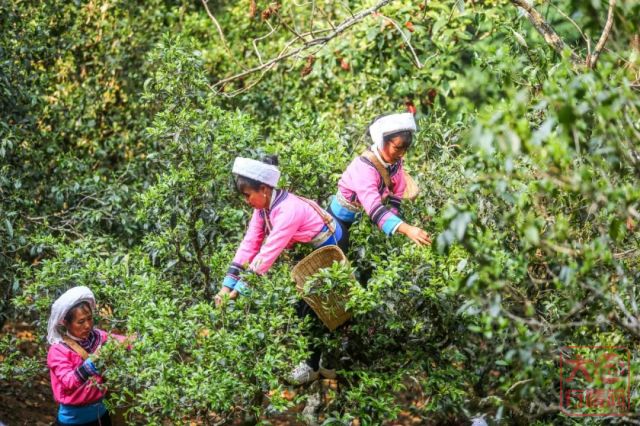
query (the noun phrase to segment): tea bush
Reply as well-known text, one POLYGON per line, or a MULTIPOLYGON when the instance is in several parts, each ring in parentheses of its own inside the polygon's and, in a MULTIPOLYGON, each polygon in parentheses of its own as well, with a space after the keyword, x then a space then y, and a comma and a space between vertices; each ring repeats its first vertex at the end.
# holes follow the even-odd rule
MULTIPOLYGON (((592 423, 637 421, 638 312, 640 193, 640 123, 638 22, 640 7, 631 1, 617 5, 613 33, 596 69, 578 68, 566 57, 553 52, 511 3, 446 1, 391 3, 380 11, 400 24, 400 31, 382 16, 371 16, 302 60, 282 61, 256 80, 239 78, 219 93, 211 87, 226 76, 261 63, 251 42, 273 24, 274 32, 260 43, 263 60, 281 51, 292 32, 324 18, 338 23, 370 3, 317 2, 315 12, 306 5, 246 2, 208 4, 224 31, 224 43, 201 4, 182 2, 49 2, 47 6, 18 1, 1 8, 0 187, 0 276, 3 318, 30 320, 40 335, 41 351, 34 358, 22 355, 9 335, 0 340, 0 380, 26 380, 44 368, 46 322, 52 301, 73 283, 88 285, 97 295, 101 327, 139 336, 130 349, 107 346, 101 361, 111 390, 108 405, 125 410, 130 423, 221 424, 239 419, 263 423, 309 399, 314 390, 301 389, 293 399, 285 397, 287 373, 306 355, 311 324, 295 317, 296 292, 289 272, 308 247, 284 253, 266 277, 251 277, 254 295, 215 308, 212 300, 251 215, 234 188, 229 170, 235 156, 280 155, 282 186, 326 205, 344 168, 368 143, 362 133, 374 115, 415 105, 420 128, 405 163, 423 191, 417 201, 403 205, 406 221, 422 225, 433 237, 433 246, 420 248, 400 236, 386 237, 365 217, 352 228, 349 258, 353 269, 372 273, 366 287, 351 281, 348 269, 326 270, 323 280, 348 289, 353 322, 320 338, 340 361, 341 382, 322 406, 319 418, 327 424, 379 424, 409 414, 427 424, 462 423, 476 416, 511 424, 574 424, 558 407, 558 360, 565 345, 621 345, 631 349, 631 411, 627 417, 587 420, 592 423), (415 67, 405 36, 425 67, 415 67)), ((559 11, 567 11, 588 37, 597 38, 604 22, 605 4, 565 0, 552 3, 544 16, 579 55, 588 51, 580 33, 559 11)))

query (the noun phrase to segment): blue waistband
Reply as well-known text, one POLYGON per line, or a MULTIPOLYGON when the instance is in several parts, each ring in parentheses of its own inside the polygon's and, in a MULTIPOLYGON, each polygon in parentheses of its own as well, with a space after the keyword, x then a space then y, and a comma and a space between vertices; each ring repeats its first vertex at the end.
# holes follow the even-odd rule
MULTIPOLYGON (((335 232, 328 237, 327 239, 315 246, 315 248, 318 248, 331 245, 337 245, 342 236, 342 228, 336 222, 335 226, 336 224, 335 232)), ((326 225, 322 228, 321 232, 325 232, 329 230, 328 226, 326 225)))
POLYGON ((342 206, 335 196, 334 196, 331 201, 329 212, 335 216, 336 218, 348 223, 355 222, 357 214, 353 212, 342 206))
POLYGON ((80 424, 92 422, 97 420, 105 414, 107 410, 102 400, 91 404, 79 406, 75 406, 60 404, 58 414, 58 422, 66 424, 80 424))

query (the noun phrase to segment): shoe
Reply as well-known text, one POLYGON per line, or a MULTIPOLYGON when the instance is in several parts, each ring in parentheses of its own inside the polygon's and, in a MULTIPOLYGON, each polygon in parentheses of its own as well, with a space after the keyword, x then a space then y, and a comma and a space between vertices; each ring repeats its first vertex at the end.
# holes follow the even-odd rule
POLYGON ((319 374, 326 379, 330 379, 332 380, 337 378, 337 374, 335 369, 327 368, 326 369, 323 365, 323 358, 321 357, 319 365, 319 374))
POLYGON ((320 375, 319 371, 313 369, 303 360, 290 374, 288 380, 292 384, 300 385, 304 384, 309 383, 318 379, 320 375))

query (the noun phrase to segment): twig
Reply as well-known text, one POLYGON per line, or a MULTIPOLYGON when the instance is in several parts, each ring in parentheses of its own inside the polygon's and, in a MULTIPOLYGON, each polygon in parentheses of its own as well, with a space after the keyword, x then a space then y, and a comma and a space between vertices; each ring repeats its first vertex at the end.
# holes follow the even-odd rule
POLYGON ((271 31, 268 33, 260 37, 253 39, 252 42, 255 51, 261 65, 263 61, 259 51, 256 43, 268 37, 275 32, 277 27, 273 27, 269 22, 270 21, 266 21, 267 25, 270 27, 271 31))
POLYGON ((506 391, 505 395, 507 395, 515 388, 520 385, 528 383, 534 380, 532 379, 524 379, 526 380, 522 380, 515 383, 506 391))
POLYGON ((220 80, 211 86, 212 89, 216 89, 224 85, 229 82, 242 78, 259 71, 267 70, 277 63, 300 53, 314 46, 325 44, 368 16, 372 14, 393 0, 380 0, 377 4, 370 8, 362 11, 338 25, 332 32, 325 36, 313 39, 306 42, 300 47, 288 53, 283 52, 276 57, 260 65, 237 74, 220 80))
POLYGON ((399 32, 404 40, 406 45, 408 46, 415 60, 415 64, 420 70, 423 66, 420 61, 415 51, 408 38, 399 25, 396 21, 384 15, 380 14, 380 16, 393 24, 399 32))
POLYGON ((570 256, 576 256, 581 255, 580 251, 571 248, 558 245, 547 240, 543 240, 543 244, 548 247, 557 252, 570 256))
POLYGON ((202 4, 203 4, 208 15, 213 22, 216 27, 219 34, 223 43, 224 47, 228 50, 226 39, 224 35, 221 27, 219 23, 215 17, 211 12, 208 6, 208 0, 201 0, 202 4))
POLYGON ((227 42, 221 27, 219 23, 208 7, 208 0, 201 0, 202 4, 203 4, 208 15, 214 24, 221 38, 223 46, 229 56, 233 62, 241 66, 235 58, 232 53, 228 46, 227 42))
POLYGON ((640 425, 640 421, 634 420, 631 417, 625 416, 620 419, 623 421, 628 423, 626 424, 640 425))
MULTIPOLYGON (((626 318, 623 320, 618 319, 614 322, 637 337, 640 337, 640 324, 636 316, 632 314, 628 311, 620 297, 616 295, 607 295, 601 290, 587 283, 581 283, 580 285, 584 288, 592 291, 598 295, 601 299, 614 302, 626 318)), ((614 317, 618 317, 616 313, 614 317)))
POLYGON ((316 6, 315 1, 312 1, 311 4, 312 4, 311 11, 311 18, 310 33, 312 37, 315 37, 313 28, 314 26, 315 16, 316 6))
POLYGON ((562 16, 572 23, 573 25, 578 31, 585 42, 586 42, 588 50, 588 57, 590 54, 590 42, 589 38, 587 38, 581 29, 573 19, 562 11, 558 6, 549 2, 550 5, 562 16))
POLYGON ((528 18, 534 27, 543 37, 547 43, 557 52, 561 54, 567 48, 570 52, 570 57, 572 62, 576 65, 581 66, 585 65, 584 60, 578 56, 575 52, 566 45, 551 26, 547 23, 537 10, 525 0, 511 0, 511 3, 525 11, 528 18))
POLYGON ((322 8, 318 6, 318 9, 323 16, 325 19, 326 17, 327 22, 331 28, 331 29, 335 30, 336 28, 333 24, 330 18, 326 12, 322 8))
POLYGON ((596 46, 592 55, 588 56, 586 62, 588 67, 593 69, 596 65, 599 58, 600 53, 604 47, 606 43, 610 33, 613 26, 614 11, 616 4, 616 0, 609 0, 609 6, 607 20, 605 26, 598 42, 596 46))
MULTIPOLYGON (((220 94, 225 97, 231 98, 247 91, 259 83, 267 72, 277 64, 274 63, 262 70, 259 77, 250 84, 242 88, 232 91, 234 92, 227 93, 221 92, 220 94)), ((215 90, 215 86, 209 86, 210 90, 215 90)))
MULTIPOLYGON (((304 43, 308 42, 307 41, 306 39, 291 26, 287 24, 284 20, 280 19, 280 23, 281 22, 284 27, 292 33, 304 43)), ((281 18, 280 14, 276 12, 276 16, 280 17, 281 18)))
POLYGON ((614 253, 614 258, 620 260, 618 259, 623 259, 629 257, 630 254, 633 254, 639 250, 637 249, 629 249, 629 250, 622 252, 618 253, 614 253))

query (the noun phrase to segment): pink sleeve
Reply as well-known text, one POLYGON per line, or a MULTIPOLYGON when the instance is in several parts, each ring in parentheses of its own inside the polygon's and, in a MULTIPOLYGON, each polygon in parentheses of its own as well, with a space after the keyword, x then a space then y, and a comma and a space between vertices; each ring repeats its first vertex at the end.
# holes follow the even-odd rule
POLYGON ((389 203, 391 206, 389 210, 396 215, 400 215, 401 204, 405 190, 407 185, 404 173, 403 164, 401 162, 399 168, 395 175, 391 176, 392 185, 394 192, 389 194, 389 203))
POLYGON ((100 333, 102 344, 103 344, 110 339, 113 339, 120 343, 122 343, 126 340, 126 336, 114 333, 107 333, 106 331, 99 329, 95 329, 100 333))
POLYGON ((403 163, 401 163, 398 170, 395 175, 391 178, 392 182, 393 190, 394 188, 393 195, 401 200, 407 185, 404 172, 403 163))
POLYGON ((393 231, 398 226, 394 223, 400 219, 382 204, 382 199, 378 189, 382 179, 376 169, 363 163, 363 167, 359 167, 360 176, 358 184, 354 189, 359 201, 371 219, 379 228, 384 230, 387 234, 391 234, 385 228, 385 222, 394 217, 393 231))
POLYGON ((116 340, 117 342, 122 343, 126 340, 126 338, 125 336, 113 333, 112 333, 108 336, 111 338, 116 340))
POLYGON ((272 218, 272 229, 258 253, 253 260, 249 269, 260 275, 266 273, 281 253, 287 246, 298 229, 300 228, 303 217, 299 214, 297 208, 286 209, 276 208, 271 216, 272 218))
POLYGON ((84 383, 80 381, 75 372, 78 367, 73 362, 62 349, 62 344, 55 344, 50 347, 47 357, 47 364, 52 375, 55 375, 62 388, 67 391, 73 391, 82 386, 84 383))
POLYGON ((251 263, 259 252, 264 239, 264 220, 260 215, 258 210, 254 210, 253 214, 246 233, 234 257, 233 262, 244 267, 247 264, 251 263))

